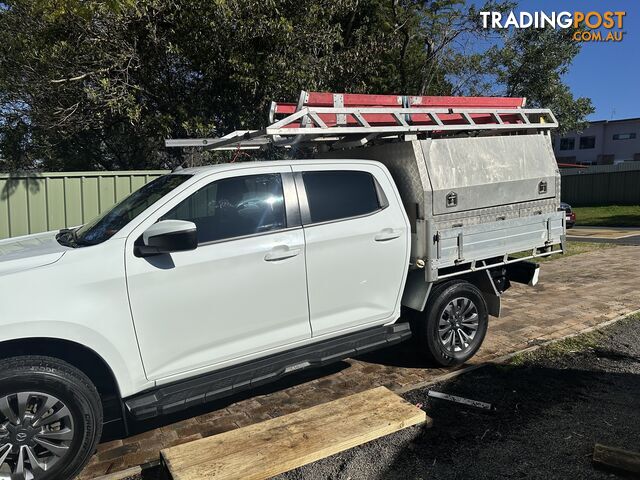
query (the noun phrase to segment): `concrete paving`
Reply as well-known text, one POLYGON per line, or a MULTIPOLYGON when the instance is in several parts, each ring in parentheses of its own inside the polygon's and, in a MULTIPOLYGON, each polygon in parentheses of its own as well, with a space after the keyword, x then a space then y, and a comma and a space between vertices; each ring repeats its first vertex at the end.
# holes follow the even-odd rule
POLYGON ((600 243, 612 243, 620 245, 640 245, 640 228, 587 227, 583 226, 577 226, 567 230, 567 238, 572 241, 576 241, 600 243))
MULTIPOLYGON (((80 477, 86 479, 157 460, 161 449, 282 415, 381 385, 400 392, 447 374, 452 370, 429 367, 421 359, 419 353, 409 344, 403 344, 359 358, 348 360, 324 369, 296 374, 274 385, 210 406, 211 412, 186 412, 181 418, 163 419, 164 423, 129 438, 113 440, 100 445, 98 451, 80 477)), ((533 288, 517 285, 504 294, 502 318, 491 318, 486 340, 471 364, 482 363, 541 342, 579 332, 640 308, 639 282, 640 274, 640 247, 618 246, 554 260, 543 264, 539 284, 533 288)))

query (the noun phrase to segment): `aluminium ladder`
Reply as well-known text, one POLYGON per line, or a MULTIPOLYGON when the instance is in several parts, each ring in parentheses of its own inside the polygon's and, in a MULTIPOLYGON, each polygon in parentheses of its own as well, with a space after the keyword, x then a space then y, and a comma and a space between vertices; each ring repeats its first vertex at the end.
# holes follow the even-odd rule
POLYGON ((270 144, 284 147, 316 145, 322 144, 332 148, 350 148, 364 145, 371 141, 398 140, 412 140, 422 136, 436 137, 465 134, 501 134, 522 131, 548 132, 559 125, 550 109, 525 109, 525 98, 495 97, 443 97, 320 93, 303 91, 297 104, 272 102, 269 114, 269 126, 258 130, 239 130, 218 138, 186 139, 166 139, 166 147, 201 147, 208 150, 255 150, 270 144))

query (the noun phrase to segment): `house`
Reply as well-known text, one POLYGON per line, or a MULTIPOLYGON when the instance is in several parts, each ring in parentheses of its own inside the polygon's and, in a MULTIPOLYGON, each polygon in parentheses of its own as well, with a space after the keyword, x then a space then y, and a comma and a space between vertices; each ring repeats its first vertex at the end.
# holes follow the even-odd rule
POLYGON ((554 153, 558 162, 566 164, 615 164, 630 161, 640 161, 640 118, 631 118, 618 120, 605 120, 590 122, 589 126, 582 132, 569 132, 561 136, 556 136, 553 140, 554 153))

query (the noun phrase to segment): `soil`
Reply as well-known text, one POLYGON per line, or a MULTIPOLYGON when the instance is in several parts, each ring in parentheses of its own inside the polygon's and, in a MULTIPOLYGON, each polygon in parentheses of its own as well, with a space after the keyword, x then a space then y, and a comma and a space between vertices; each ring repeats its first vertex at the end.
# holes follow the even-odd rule
MULTIPOLYGON (((490 403, 496 408, 491 412, 427 396, 428 389, 417 389, 403 395, 409 402, 420 405, 433 420, 432 428, 416 426, 275 477, 276 480, 354 480, 521 479, 589 479, 634 478, 627 474, 600 469, 592 463, 592 452, 596 443, 640 452, 640 316, 615 323, 606 329, 563 341, 517 357, 506 365, 491 365, 466 373, 447 382, 428 387, 432 390, 490 403)), ((131 479, 155 479, 163 477, 157 468, 131 479)))
POLYGON ((491 403, 497 408, 494 414, 459 404, 427 397, 427 389, 414 390, 403 396, 410 402, 422 405, 433 421, 432 428, 413 427, 362 446, 278 476, 277 480, 442 479, 603 479, 617 476, 608 471, 596 469, 591 458, 595 442, 640 452, 640 318, 620 322, 604 330, 561 343, 515 359, 508 365, 489 366, 476 370, 443 384, 431 386, 433 390, 491 403))

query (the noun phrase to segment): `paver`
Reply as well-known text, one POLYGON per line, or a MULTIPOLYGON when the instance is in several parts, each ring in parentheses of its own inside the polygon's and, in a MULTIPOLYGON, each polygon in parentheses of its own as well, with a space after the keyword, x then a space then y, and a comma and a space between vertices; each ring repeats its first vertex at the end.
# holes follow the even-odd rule
MULTIPOLYGON (((504 297, 504 316, 493 320, 485 344, 470 364, 481 363, 553 338, 560 338, 558 324, 569 318, 574 331, 580 331, 640 309, 640 297, 637 293, 638 269, 640 262, 640 248, 628 246, 586 253, 556 260, 546 264, 540 285, 533 289, 516 286, 504 297), (580 279, 570 275, 571 271, 580 271, 587 275, 596 275, 600 278, 588 289, 583 287, 580 279), (573 294, 558 299, 546 293, 565 288, 573 294), (569 313, 559 317, 550 314, 557 308, 570 308, 569 313), (511 324, 520 325, 520 329, 506 331, 504 327, 511 324), (611 302, 602 302, 600 298, 613 298, 611 302), (607 269, 601 269, 600 265, 608 265, 607 269)), ((405 364, 390 365, 389 359, 397 359, 396 350, 381 351, 368 357, 347 360, 348 368, 326 376, 320 371, 317 379, 301 380, 301 384, 270 394, 263 394, 233 403, 229 408, 245 413, 249 422, 259 422, 268 417, 276 417, 380 385, 388 386, 393 382, 400 384, 398 390, 405 391, 415 385, 434 380, 452 370, 421 366, 413 353, 405 364)), ((168 441, 160 445, 141 441, 139 447, 147 462, 158 461, 160 449, 170 446, 168 441)), ((100 450, 106 451, 102 444, 81 478, 89 479, 96 474, 96 465, 105 470, 110 464, 102 459, 100 450)), ((199 423, 213 422, 229 414, 224 409, 195 417, 199 423)), ((175 432, 175 426, 169 425, 162 428, 167 432, 175 432)), ((120 441, 110 442, 106 449, 121 445, 120 441)), ((224 427, 229 430, 240 426, 232 423, 224 427)), ((220 428, 209 434, 221 433, 220 428)))

